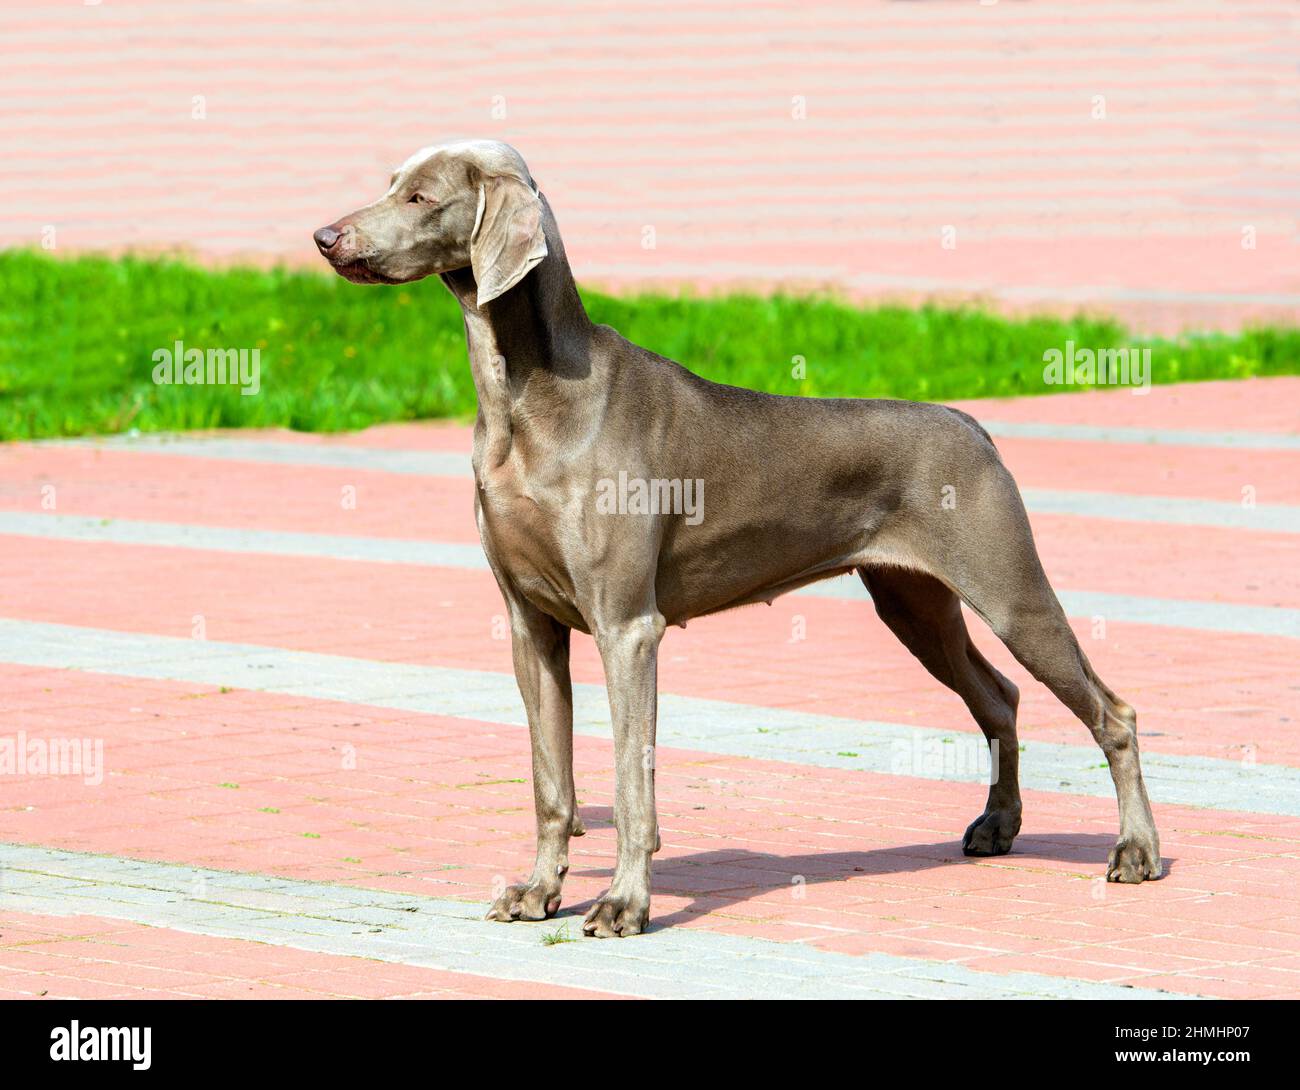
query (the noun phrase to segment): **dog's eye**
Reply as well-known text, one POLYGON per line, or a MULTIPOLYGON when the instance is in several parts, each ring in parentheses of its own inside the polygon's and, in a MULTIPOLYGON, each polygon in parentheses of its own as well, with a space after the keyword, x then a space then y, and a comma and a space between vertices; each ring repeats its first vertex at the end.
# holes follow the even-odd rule
POLYGON ((417 192, 412 194, 407 203, 413 204, 426 203, 430 203, 427 198, 417 192))

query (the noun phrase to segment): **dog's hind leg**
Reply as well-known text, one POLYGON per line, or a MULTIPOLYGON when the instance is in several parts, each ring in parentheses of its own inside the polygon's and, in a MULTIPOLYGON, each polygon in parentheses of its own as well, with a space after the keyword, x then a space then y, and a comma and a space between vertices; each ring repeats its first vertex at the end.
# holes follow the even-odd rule
POLYGON ((1048 687, 1089 729, 1107 760, 1119 804, 1120 835, 1108 859, 1107 878, 1112 881, 1132 883, 1160 877, 1162 869, 1158 836, 1141 769, 1134 709, 1120 698, 1100 680, 1081 649, 1053 592, 1044 580, 1035 600, 1024 602, 994 620, 993 629, 1032 675, 1048 687))
POLYGON ((957 595, 940 581, 922 572, 883 567, 858 570, 869 591, 878 614, 928 671, 962 698, 988 741, 996 775, 992 778, 985 812, 966 829, 961 845, 966 855, 998 855, 1008 852, 1020 828, 1022 807, 1018 781, 1018 744, 1016 731, 1017 687, 992 666, 970 640, 957 595))
POLYGON ((953 589, 985 620, 1020 663, 1086 725, 1107 759, 1118 800, 1120 830, 1118 842, 1110 854, 1107 875, 1111 881, 1136 882, 1161 876, 1159 841, 1140 766, 1135 711, 1099 679, 1084 654, 1043 571, 1022 502, 1010 475, 998 464, 956 495, 969 497, 953 509, 931 517, 928 535, 914 539, 919 560, 953 589))

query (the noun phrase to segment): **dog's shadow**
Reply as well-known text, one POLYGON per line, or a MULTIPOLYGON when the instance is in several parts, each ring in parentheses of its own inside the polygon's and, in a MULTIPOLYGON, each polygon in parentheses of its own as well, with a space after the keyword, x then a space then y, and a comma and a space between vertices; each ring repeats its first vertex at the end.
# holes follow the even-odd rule
MULTIPOLYGON (((739 849, 720 849, 668 859, 656 858, 653 867, 653 893, 658 897, 690 898, 690 902, 670 914, 652 918, 651 931, 693 920, 778 890, 787 890, 792 897, 801 896, 801 887, 840 882, 850 878, 912 874, 933 869, 989 863, 989 857, 964 857, 958 839, 872 850, 778 854, 739 849)), ((1021 834, 1006 860, 1049 860, 1077 865, 1078 873, 1101 878, 1116 838, 1101 834, 1021 834)), ((583 811, 583 818, 592 829, 608 825, 601 807, 583 811)), ((562 908, 558 916, 584 916, 594 902, 590 900, 562 908)), ((573 869, 572 874, 593 877, 612 877, 610 868, 573 869)), ((1165 874, 1169 875, 1174 861, 1166 857, 1162 860, 1165 874)), ((935 896, 946 895, 950 890, 936 889, 935 896)))

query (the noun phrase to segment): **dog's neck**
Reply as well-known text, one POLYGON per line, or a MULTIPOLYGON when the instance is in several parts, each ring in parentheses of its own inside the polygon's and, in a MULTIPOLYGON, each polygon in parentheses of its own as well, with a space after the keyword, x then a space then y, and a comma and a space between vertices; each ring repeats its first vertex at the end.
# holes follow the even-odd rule
POLYGON ((465 324, 469 359, 479 405, 479 428, 488 444, 493 464, 501 464, 521 429, 554 426, 572 418, 570 409, 584 399, 584 380, 589 377, 590 345, 595 328, 582 305, 551 210, 543 197, 543 221, 548 255, 511 289, 481 307, 476 303, 477 286, 469 267, 441 275, 462 308, 465 324))

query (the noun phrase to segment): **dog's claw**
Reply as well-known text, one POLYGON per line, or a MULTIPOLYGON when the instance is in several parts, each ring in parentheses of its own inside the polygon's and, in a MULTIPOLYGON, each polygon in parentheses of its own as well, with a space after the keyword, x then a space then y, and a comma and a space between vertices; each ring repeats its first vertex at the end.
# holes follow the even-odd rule
POLYGON ((962 840, 962 852, 968 856, 994 856, 1008 853, 1020 828, 1020 813, 1001 810, 989 810, 976 819, 967 829, 962 840))
POLYGON ((596 902, 584 920, 583 931, 585 935, 601 938, 616 937, 628 937, 641 933, 649 923, 649 908, 648 899, 643 903, 627 898, 620 898, 607 895, 596 902))
POLYGON ((1110 853, 1106 875, 1107 881, 1121 883, 1138 883, 1159 878, 1163 872, 1158 845, 1153 839, 1138 837, 1121 837, 1110 853))
POLYGON ((516 920, 539 921, 555 915, 561 903, 559 893, 545 890, 541 885, 520 884, 508 887, 494 903, 486 915, 485 920, 501 922, 512 922, 516 920))

